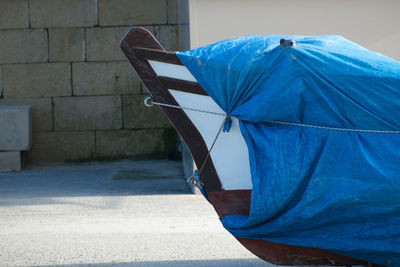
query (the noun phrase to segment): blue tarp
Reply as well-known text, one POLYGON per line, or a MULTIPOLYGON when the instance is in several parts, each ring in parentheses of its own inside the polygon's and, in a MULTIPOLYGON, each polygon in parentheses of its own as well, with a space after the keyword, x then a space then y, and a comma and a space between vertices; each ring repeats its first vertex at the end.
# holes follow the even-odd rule
POLYGON ((249 216, 231 215, 221 218, 223 225, 236 237, 260 239, 292 245, 320 248, 383 265, 400 266, 400 131, 400 94, 400 62, 370 51, 340 36, 297 36, 273 35, 269 36, 248 36, 224 41, 177 54, 180 59, 207 92, 225 112, 239 119, 241 132, 248 146, 253 187, 249 216), (280 46, 280 38, 293 39, 297 43, 292 47, 284 48, 280 46))

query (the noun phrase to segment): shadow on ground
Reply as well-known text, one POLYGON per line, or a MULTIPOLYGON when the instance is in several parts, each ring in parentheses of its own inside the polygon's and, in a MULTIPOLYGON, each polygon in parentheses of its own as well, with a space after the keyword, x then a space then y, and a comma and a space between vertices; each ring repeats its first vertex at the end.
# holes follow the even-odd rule
POLYGON ((0 266, 7 266, 145 266, 270 266, 244 249, 237 240, 224 231, 212 206, 200 195, 193 196, 182 174, 181 162, 167 161, 119 161, 75 164, 36 165, 18 173, 0 173, 0 266))
POLYGON ((53 164, 29 166, 26 170, 21 172, 5 173, 0 173, 0 205, 4 204, 4 200, 11 198, 18 198, 31 197, 41 198, 71 196, 101 196, 134 195, 173 194, 189 194, 191 191, 183 176, 181 166, 181 162, 173 161, 128 161, 108 162, 97 162, 78 164, 53 164))

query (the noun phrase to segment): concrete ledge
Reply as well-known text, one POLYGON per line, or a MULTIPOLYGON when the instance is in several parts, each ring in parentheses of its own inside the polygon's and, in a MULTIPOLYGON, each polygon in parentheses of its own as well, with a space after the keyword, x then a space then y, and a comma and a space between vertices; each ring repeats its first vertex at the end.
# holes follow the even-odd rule
POLYGON ((31 118, 30 114, 31 106, 0 106, 0 125, 1 129, 0 134, 0 151, 20 151, 29 150, 31 147, 31 118))
POLYGON ((13 171, 20 171, 22 166, 21 161, 21 152, 19 151, 8 151, 6 152, 0 152, 0 172, 13 171))
MULTIPOLYGON (((182 162, 185 179, 187 179, 193 175, 195 170, 197 169, 190 151, 186 144, 181 137, 179 137, 182 153, 182 162)), ((198 187, 193 186, 191 183, 187 183, 190 187, 193 194, 201 194, 201 192, 198 187)))

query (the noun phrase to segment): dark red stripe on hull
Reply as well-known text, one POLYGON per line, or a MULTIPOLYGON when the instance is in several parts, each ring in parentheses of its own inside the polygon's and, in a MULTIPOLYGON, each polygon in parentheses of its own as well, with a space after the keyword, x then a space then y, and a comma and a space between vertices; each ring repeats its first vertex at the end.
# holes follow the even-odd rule
MULTIPOLYGON (((362 261, 321 249, 288 245, 260 240, 241 238, 236 239, 251 252, 260 258, 274 264, 283 265, 366 265, 367 262, 362 261)), ((249 215, 251 195, 251 190, 224 190, 216 192, 209 192, 208 197, 220 218, 227 215, 249 215)))

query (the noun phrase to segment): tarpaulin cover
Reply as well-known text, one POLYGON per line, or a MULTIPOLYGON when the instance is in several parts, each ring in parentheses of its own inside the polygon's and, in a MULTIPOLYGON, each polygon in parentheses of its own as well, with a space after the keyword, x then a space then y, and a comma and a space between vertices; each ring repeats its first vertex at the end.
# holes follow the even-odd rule
POLYGON ((320 248, 383 265, 400 266, 400 131, 400 94, 400 62, 370 51, 340 36, 248 36, 221 42, 176 54, 207 92, 225 112, 239 119, 241 132, 248 146, 253 187, 249 216, 229 215, 221 219, 224 227, 237 237, 259 239, 291 245, 320 248), (295 40, 295 46, 285 48, 280 46, 280 38, 295 40))

